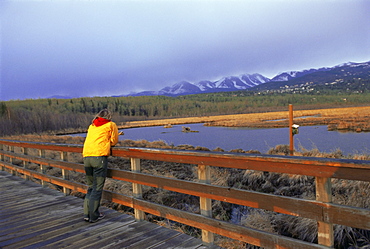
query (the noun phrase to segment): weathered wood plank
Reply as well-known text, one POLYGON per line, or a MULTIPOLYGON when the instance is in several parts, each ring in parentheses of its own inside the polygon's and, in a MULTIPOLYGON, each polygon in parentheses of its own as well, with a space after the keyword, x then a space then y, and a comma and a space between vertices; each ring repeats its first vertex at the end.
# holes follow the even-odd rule
POLYGON ((98 223, 93 227, 82 232, 76 237, 71 237, 65 241, 61 241, 63 244, 70 243, 70 246, 74 248, 83 248, 84 246, 93 244, 95 246, 99 246, 99 244, 104 245, 111 243, 116 240, 120 240, 126 237, 129 231, 139 229, 143 226, 145 226, 145 222, 136 222, 131 216, 129 222, 122 221, 123 216, 119 216, 111 222, 115 223, 111 225, 102 225, 102 223, 98 223), (102 240, 104 239, 110 240, 108 242, 102 240))
MULTIPOLYGON (((92 236, 91 235, 92 239, 96 239, 99 238, 99 240, 95 241, 94 246, 97 248, 102 248, 108 245, 112 245, 120 243, 120 242, 138 234, 142 233, 146 229, 148 229, 147 224, 147 222, 143 221, 145 222, 137 222, 131 223, 121 229, 112 231, 112 233, 108 233, 107 236, 108 234, 107 240, 102 240, 102 238, 105 238, 104 235, 98 236, 100 237, 92 236)), ((86 243, 84 244, 78 243, 79 248, 89 248, 86 243)), ((154 224, 152 224, 154 229, 159 227, 154 224)))
POLYGON ((179 234, 177 231, 173 230, 162 230, 161 232, 155 235, 146 237, 146 238, 136 243, 130 245, 130 248, 135 249, 141 249, 147 247, 145 246, 149 244, 152 245, 156 245, 160 243, 169 239, 170 238, 176 238, 179 234))
POLYGON ((0 229, 0 248, 4 249, 10 248, 98 248, 106 246, 113 243, 118 244, 124 242, 127 248, 141 248, 139 246, 142 241, 146 241, 145 246, 157 245, 161 244, 165 248, 171 248, 182 243, 187 240, 192 240, 201 245, 201 240, 193 238, 185 234, 147 222, 136 222, 134 217, 120 213, 111 209, 101 208, 106 214, 106 218, 96 223, 88 223, 83 221, 82 208, 83 200, 79 198, 71 196, 64 196, 63 193, 50 189, 45 188, 33 182, 27 181, 18 177, 12 176, 8 173, 0 171, 0 220, 1 224, 0 229), (167 246, 168 237, 163 235, 171 235, 171 246, 167 246), (136 237, 136 245, 126 241, 128 240, 135 241, 136 237), (152 235, 152 237, 146 237, 152 235))
MULTIPOLYGON (((326 178, 316 177, 316 182, 315 180, 316 188, 316 199, 325 203, 330 203, 332 200, 332 193, 331 180, 330 178, 326 178)), ((318 243, 329 247, 334 247, 334 235, 333 224, 328 222, 318 221, 318 243)))
MULTIPOLYGON (((85 223, 87 222, 81 220, 80 216, 79 219, 73 225, 63 226, 51 232, 37 236, 36 242, 32 242, 31 244, 33 248, 37 248, 48 247, 52 244, 58 242, 62 240, 67 239, 71 236, 74 236, 87 229, 91 226, 95 225, 96 224, 85 223)), ((112 223, 111 219, 120 215, 119 213, 115 212, 110 212, 109 215, 109 219, 107 216, 107 220, 101 222, 101 224, 105 225, 108 223, 112 223)), ((56 247, 52 247, 50 248, 54 248, 56 247)))
MULTIPOLYGON (((188 237, 184 234, 179 234, 179 235, 169 238, 161 243, 159 243, 156 245, 151 247, 151 249, 161 249, 165 248, 164 245, 164 243, 167 247, 168 248, 175 248, 176 246, 180 246, 180 245, 184 243, 182 243, 179 245, 178 240, 181 238, 185 239, 184 240, 184 242, 190 240, 192 240, 193 239, 188 237)), ((194 248, 193 246, 192 248, 194 248)))
MULTIPOLYGON (((36 210, 32 212, 25 212, 22 214, 10 216, 6 219, 1 221, 2 225, 0 234, 11 233, 14 231, 21 231, 27 229, 31 226, 43 225, 48 222, 53 220, 56 218, 49 212, 45 212, 42 210, 36 210)), ((69 204, 62 203, 51 208, 53 208, 52 212, 58 213, 58 215, 62 216, 67 213, 74 211, 81 211, 77 208, 71 208, 69 204)))
POLYGON ((15 147, 21 147, 39 149, 51 150, 60 151, 71 152, 82 153, 82 145, 59 144, 53 143, 32 142, 24 142, 20 141, 12 140, 1 139, 2 144, 15 147))
POLYGON ((196 241, 190 239, 185 241, 179 245, 174 247, 176 249, 197 249, 201 247, 203 245, 198 242, 200 241, 196 241))
POLYGON ((147 242, 145 243, 151 243, 149 242, 155 238, 155 237, 160 236, 165 233, 169 233, 171 231, 169 230, 164 230, 159 228, 161 227, 152 227, 151 223, 148 223, 145 230, 141 231, 141 232, 136 234, 129 238, 126 238, 118 243, 112 244, 108 246, 102 247, 104 248, 108 248, 112 249, 117 248, 117 249, 131 247, 143 241, 147 242))
MULTIPOLYGON (((200 164, 231 168, 247 169, 282 173, 306 175, 321 177, 326 177, 347 179, 354 180, 362 180, 367 181, 370 170, 370 161, 364 160, 321 158, 294 157, 270 155, 242 154, 227 153, 207 152, 181 151, 176 150, 121 147, 116 147, 112 149, 112 155, 128 158, 137 158, 153 160, 176 162, 181 162, 193 164, 200 164)), ((79 153, 82 152, 82 145, 61 144, 33 142, 26 142, 0 139, 1 144, 13 147, 21 147, 79 153)))

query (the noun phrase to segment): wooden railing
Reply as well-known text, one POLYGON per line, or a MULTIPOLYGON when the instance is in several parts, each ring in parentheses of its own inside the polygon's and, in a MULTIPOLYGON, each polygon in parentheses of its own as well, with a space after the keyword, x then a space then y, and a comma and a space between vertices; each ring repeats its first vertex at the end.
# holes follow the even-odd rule
MULTIPOLYGON (((217 234, 266 248, 330 248, 334 246, 333 223, 366 230, 370 230, 370 210, 331 203, 331 178, 336 178, 363 181, 370 181, 370 161, 360 160, 336 159, 246 154, 218 152, 183 151, 175 150, 123 147, 112 148, 112 156, 116 157, 131 158, 131 171, 108 169, 108 177, 118 180, 132 183, 133 195, 129 196, 108 191, 104 191, 104 199, 130 207, 135 210, 135 217, 139 221, 144 219, 145 213, 149 213, 191 226, 202 230, 202 238, 205 243, 213 243, 213 234, 217 234), (316 200, 307 200, 219 186, 210 184, 210 167, 220 167, 313 176, 316 180, 316 200), (316 220, 318 224, 318 244, 303 241, 262 231, 212 218, 211 200, 215 200, 316 220), (142 189, 143 185, 200 197, 200 214, 191 213, 166 206, 150 202, 142 198, 142 189), (140 173, 140 159, 174 162, 198 165, 198 175, 199 181, 188 181, 140 173)), ((86 193, 87 185, 68 180, 68 172, 72 171, 84 173, 83 165, 79 163, 68 162, 68 154, 73 153, 82 153, 82 145, 14 141, 0 139, 0 167, 25 176, 40 179, 43 185, 47 182, 63 187, 66 194, 71 190, 86 193), (45 174, 45 167, 56 167, 62 170, 62 177, 49 176, 45 174), (45 158, 45 151, 55 151, 61 154, 59 159, 45 158), (30 162, 41 166, 38 170, 26 169, 30 162), (38 151, 37 155, 30 155, 29 148, 38 151), (18 159, 18 166, 13 162, 18 159), (23 162, 19 166, 19 159, 23 162)))

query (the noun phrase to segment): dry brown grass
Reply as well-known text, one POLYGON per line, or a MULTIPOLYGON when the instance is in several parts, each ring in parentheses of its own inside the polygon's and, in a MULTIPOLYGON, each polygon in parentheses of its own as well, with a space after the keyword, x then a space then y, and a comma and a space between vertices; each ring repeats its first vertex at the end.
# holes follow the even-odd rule
MULTIPOLYGON (((229 169, 212 167, 212 184, 217 185, 299 198, 315 200, 315 182, 313 177, 264 172, 260 171, 229 169)), ((266 211, 247 208, 248 215, 242 216, 240 222, 253 228, 301 239, 307 241, 316 241, 317 225, 315 221, 266 211)), ((370 209, 370 183, 366 182, 332 179, 333 203, 370 209)), ((199 198, 154 188, 144 187, 144 198, 153 202, 193 212, 199 213, 199 198)), ((142 160, 142 171, 147 174, 158 175, 192 181, 197 179, 197 169, 195 165, 142 160)), ((370 244, 370 232, 343 226, 335 225, 336 248, 348 248, 351 244, 353 248, 368 248, 370 244)), ((82 144, 85 138, 68 136, 51 136, 27 135, 7 137, 7 139, 61 143, 82 144)), ((122 140, 118 146, 145 147, 183 149, 195 149, 194 147, 185 145, 177 147, 167 145, 164 141, 150 142, 143 140, 138 141, 122 140)), ((213 201, 213 214, 216 219, 229 220, 232 216, 232 210, 238 206, 218 201, 213 201)), ((146 218, 161 225, 173 228, 174 226, 180 231, 196 236, 200 235, 199 230, 186 226, 169 222, 165 219, 150 215, 146 218)), ((132 195, 132 184, 111 179, 107 179, 105 189, 127 195, 132 195)), ((258 248, 242 242, 232 240, 216 235, 218 245, 228 248, 258 248)), ((329 153, 322 153, 316 149, 309 151, 296 152, 298 156, 306 156, 340 158, 345 158, 340 151, 329 153)), ((109 157, 109 168, 130 170, 130 161, 122 158, 109 157)), ((269 150, 270 154, 286 155, 288 145, 281 145, 269 150)), ((104 205, 126 213, 132 213, 131 209, 118 204, 110 203, 104 205)), ((68 159, 75 162, 82 163, 82 156, 71 152, 68 159)), ((84 174, 73 173, 70 178, 75 181, 84 183, 84 174)), ((354 155, 346 157, 361 160, 370 160, 370 155, 354 155)), ((50 158, 60 159, 60 154, 56 152, 48 152, 46 156, 50 158)), ((47 174, 61 175, 60 170, 49 168, 47 174)), ((330 109, 326 117, 329 117, 331 112, 338 114, 343 112, 330 109)), ((31 165, 32 169, 38 170, 38 165, 31 165)), ((28 153, 37 155, 37 150, 28 153)), ((75 193, 78 197, 83 197, 83 195, 75 193)), ((309 115, 303 111, 301 115, 309 115)), ((57 190, 57 186, 49 185, 57 190)), ((197 148, 203 151, 207 148, 197 148)), ((17 162, 20 166, 22 161, 17 162)))
MULTIPOLYGON (((178 124, 197 123, 205 123, 205 125, 214 126, 241 127, 264 127, 268 128, 277 127, 287 127, 289 120, 289 114, 287 110, 282 112, 276 112, 254 113, 247 114, 225 115, 213 116, 195 117, 157 120, 139 121, 128 122, 123 126, 119 128, 145 127, 148 126, 164 126, 170 124, 174 125, 178 124)), ((363 107, 356 107, 338 108, 326 109, 304 110, 297 110, 293 112, 294 118, 294 122, 303 125, 328 125, 329 129, 334 130, 338 129, 343 130, 366 131, 370 131, 370 106, 363 107)))

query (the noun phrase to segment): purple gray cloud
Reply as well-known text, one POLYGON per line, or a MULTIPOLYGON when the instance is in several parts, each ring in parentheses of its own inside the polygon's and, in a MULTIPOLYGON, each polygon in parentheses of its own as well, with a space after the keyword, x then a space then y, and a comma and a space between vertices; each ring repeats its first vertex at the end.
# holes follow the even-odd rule
POLYGON ((263 0, 259 1, 245 0, 217 0, 213 1, 193 0, 145 0, 69 1, 65 0, 49 1, 4 1, 0 2, 0 28, 1 62, 0 100, 35 98, 43 98, 55 95, 67 95, 72 97, 116 95, 145 90, 156 90, 184 80, 195 82, 203 80, 216 80, 223 76, 238 75, 244 73, 260 73, 270 78, 283 71, 332 66, 348 61, 361 62, 370 61, 370 0, 263 0))

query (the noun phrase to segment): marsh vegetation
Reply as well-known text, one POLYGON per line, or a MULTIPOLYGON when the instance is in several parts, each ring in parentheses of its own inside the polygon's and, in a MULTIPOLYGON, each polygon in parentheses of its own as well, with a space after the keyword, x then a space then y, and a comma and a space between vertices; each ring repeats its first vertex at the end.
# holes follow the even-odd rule
MULTIPOLYGON (((273 194, 313 200, 315 199, 315 182, 314 177, 247 170, 228 169, 212 167, 211 171, 212 179, 212 184, 273 194)), ((317 221, 236 205, 213 200, 213 216, 218 219, 237 223, 260 230, 292 237, 311 242, 317 242, 317 221)), ((370 209, 370 183, 366 182, 332 179, 333 199, 334 203, 370 209)), ((197 165, 193 165, 146 160, 142 160, 141 165, 143 173, 163 176, 192 181, 197 181, 197 165)), ((144 198, 153 202, 193 212, 199 213, 199 198, 154 188, 144 187, 144 198)), ((335 225, 335 248, 368 248, 370 244, 370 231, 335 225)), ((9 139, 31 141, 39 141, 57 143, 82 144, 85 138, 68 136, 32 135, 6 137, 9 139)), ((186 150, 208 150, 207 148, 182 145, 177 147, 169 145, 161 141, 151 142, 145 141, 121 140, 117 146, 181 149, 186 150)), ((199 230, 148 214, 145 218, 152 222, 175 229, 194 236, 200 236, 199 230)), ((312 157, 343 158, 363 160, 370 160, 370 155, 355 155, 345 156, 339 151, 328 153, 322 153, 317 150, 304 150, 298 155, 312 157)), ((105 189, 132 196, 132 184, 111 179, 107 179, 105 189)), ((216 236, 216 244, 226 248, 256 248, 256 247, 222 237, 216 236)), ((109 157, 109 168, 125 170, 130 170, 130 161, 122 158, 109 157)), ((107 202, 103 204, 124 213, 132 214, 133 209, 117 204, 107 202)), ((289 149, 288 145, 280 145, 270 149, 269 154, 276 154, 285 155, 289 149)), ((84 174, 74 173, 69 178, 74 181, 84 183, 84 174)), ((71 153, 69 161, 82 163, 82 158, 80 154, 71 153)), ((60 169, 50 168, 48 174, 57 176, 61 176, 60 169)), ((60 155, 56 152, 48 152, 48 157, 57 159, 60 155)), ((257 151, 243 151, 239 149, 230 152, 243 153, 260 153, 257 151)), ((71 193, 82 198, 82 193, 71 193)), ((38 166, 34 164, 33 169, 38 170, 38 166)), ((221 147, 215 151, 224 151, 221 147)), ((58 189, 58 186, 50 185, 52 187, 58 189)))

